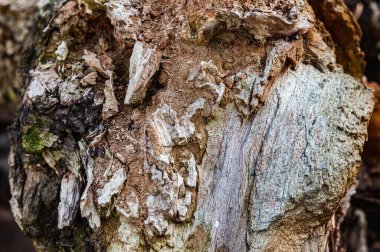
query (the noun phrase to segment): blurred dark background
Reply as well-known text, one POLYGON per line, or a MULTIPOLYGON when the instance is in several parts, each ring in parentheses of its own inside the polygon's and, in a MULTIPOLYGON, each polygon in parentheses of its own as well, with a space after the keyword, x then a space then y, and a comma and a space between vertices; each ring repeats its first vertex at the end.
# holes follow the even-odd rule
POLYGON ((32 242, 24 235, 14 220, 8 202, 10 198, 8 178, 8 161, 7 161, 9 150, 9 142, 6 133, 6 129, 12 122, 12 109, 11 111, 4 105, 0 105, 0 252, 25 252, 34 251, 32 242))
POLYGON ((350 198, 350 207, 343 223, 342 229, 346 251, 361 251, 380 252, 380 90, 379 86, 380 80, 380 0, 346 0, 346 3, 359 23, 363 32, 363 36, 361 44, 362 49, 365 53, 365 59, 367 63, 365 80, 368 87, 375 91, 376 102, 375 109, 371 119, 368 131, 368 141, 365 146, 362 156, 362 168, 357 178, 357 184, 356 193, 350 198), (367 243, 359 245, 357 240, 359 236, 364 236, 363 240, 367 243))

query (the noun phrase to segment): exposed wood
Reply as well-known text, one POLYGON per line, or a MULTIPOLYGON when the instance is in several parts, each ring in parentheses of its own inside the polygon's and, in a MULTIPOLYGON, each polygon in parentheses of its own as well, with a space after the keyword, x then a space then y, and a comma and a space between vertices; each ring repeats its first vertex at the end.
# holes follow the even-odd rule
POLYGON ((161 55, 154 50, 149 48, 144 48, 144 45, 140 42, 136 42, 134 46, 130 61, 129 72, 129 82, 124 103, 127 105, 139 104, 142 103, 146 96, 146 93, 151 83, 151 79, 158 69, 160 62, 160 57, 161 55))
MULTIPOLYGON (((362 74, 358 69, 344 68, 337 63, 356 62, 345 54, 336 56, 335 42, 340 42, 342 37, 331 36, 327 29, 335 19, 327 19, 305 0, 285 1, 150 1, 115 0, 110 2, 70 0, 59 6, 42 40, 45 45, 32 71, 15 131, 11 160, 12 210, 19 223, 41 250, 68 248, 77 250, 144 251, 148 249, 157 251, 323 251, 327 245, 328 224, 341 200, 349 189, 359 169, 362 147, 366 139, 366 129, 373 106, 373 95, 357 77, 362 74), (47 209, 55 209, 48 220, 44 215, 47 209), (49 233, 44 230, 49 225, 49 233)), ((356 24, 348 17, 347 29, 356 24)), ((331 11, 331 15, 342 17, 342 12, 331 11)), ((348 50, 359 50, 354 44, 348 50)))

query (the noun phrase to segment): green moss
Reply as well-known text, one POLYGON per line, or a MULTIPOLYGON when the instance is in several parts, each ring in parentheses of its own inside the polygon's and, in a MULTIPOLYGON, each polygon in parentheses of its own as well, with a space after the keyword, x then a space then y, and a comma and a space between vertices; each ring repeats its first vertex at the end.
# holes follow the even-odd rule
POLYGON ((58 137, 47 130, 46 125, 45 125, 41 122, 37 123, 22 134, 22 146, 25 152, 28 153, 40 153, 46 147, 51 147, 58 139, 58 137))

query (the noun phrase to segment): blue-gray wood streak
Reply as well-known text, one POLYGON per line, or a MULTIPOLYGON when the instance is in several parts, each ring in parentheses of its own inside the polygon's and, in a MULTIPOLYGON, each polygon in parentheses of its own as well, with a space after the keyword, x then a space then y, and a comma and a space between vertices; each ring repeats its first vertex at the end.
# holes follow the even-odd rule
POLYGON ((325 225, 352 182, 359 168, 361 151, 366 138, 366 128, 373 104, 372 93, 356 80, 342 72, 323 73, 311 66, 302 64, 295 70, 288 70, 276 83, 276 87, 261 110, 250 118, 241 120, 236 108, 231 106, 209 126, 209 134, 208 151, 199 170, 200 176, 200 192, 198 200, 198 210, 195 215, 198 222, 212 223, 212 242, 210 252, 219 247, 226 247, 233 251, 273 251, 280 245, 285 249, 303 251, 309 245, 318 250, 322 248, 325 237, 321 226, 325 225), (314 229, 319 232, 310 237, 310 232, 314 229))

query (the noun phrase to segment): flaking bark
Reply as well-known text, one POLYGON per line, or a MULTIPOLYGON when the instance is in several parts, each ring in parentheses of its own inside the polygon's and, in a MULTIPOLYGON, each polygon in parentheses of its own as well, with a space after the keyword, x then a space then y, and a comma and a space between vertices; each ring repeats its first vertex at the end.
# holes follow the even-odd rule
POLYGON ((142 1, 116 0, 108 2, 85 0, 70 0, 58 5, 40 42, 43 46, 30 73, 18 120, 14 128, 10 179, 12 187, 12 211, 19 224, 41 250, 55 250, 61 248, 80 250, 141 251, 148 249, 158 251, 323 251, 327 245, 328 223, 358 172, 362 147, 366 138, 366 128, 373 106, 372 93, 360 82, 362 61, 353 55, 361 55, 358 45, 356 25, 341 1, 207 1, 142 1), (346 20, 338 24, 352 33, 338 34, 331 28, 337 20, 346 20), (354 35, 354 40, 341 50, 336 49, 345 39, 350 41, 354 35))

